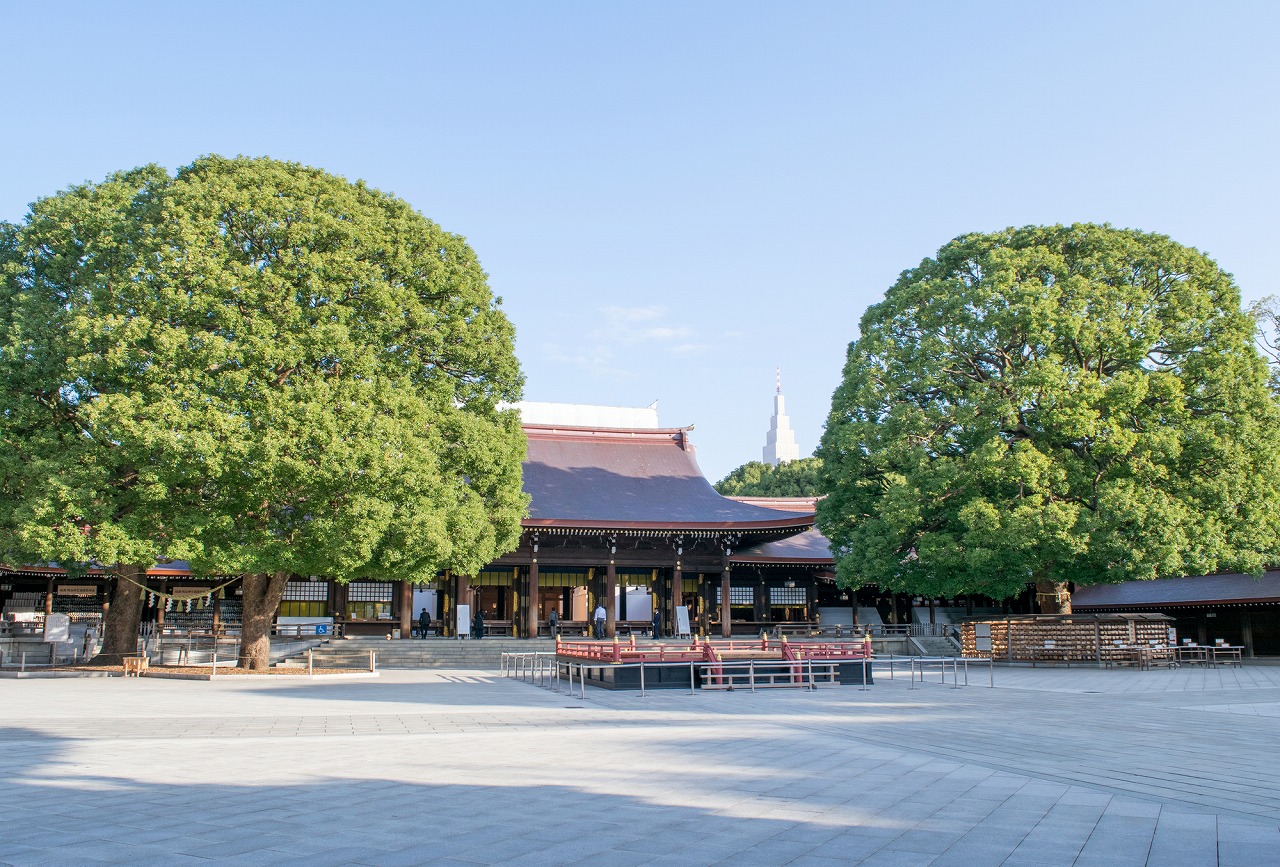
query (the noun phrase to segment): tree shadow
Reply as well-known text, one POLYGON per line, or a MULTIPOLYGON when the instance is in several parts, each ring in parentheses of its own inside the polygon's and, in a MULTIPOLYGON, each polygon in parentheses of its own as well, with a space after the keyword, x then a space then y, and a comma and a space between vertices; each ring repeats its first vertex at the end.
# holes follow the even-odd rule
MULTIPOLYGON (((751 816, 753 795, 743 794, 741 805, 729 811, 623 793, 606 793, 571 784, 520 785, 517 777, 458 783, 457 756, 442 754, 434 765, 442 778, 410 782, 334 774, 315 782, 212 783, 199 781, 200 766, 219 745, 218 739, 200 739, 190 743, 191 779, 147 780, 146 758, 155 743, 93 740, 94 750, 129 750, 139 758, 138 774, 114 775, 89 771, 80 740, 57 737, 33 728, 0 727, 0 788, 6 808, 0 840, 0 862, 17 864, 54 862, 170 864, 211 860, 280 864, 570 863, 581 860, 635 864, 658 860, 708 864, 748 852, 781 863, 808 852, 849 858, 881 848, 904 830, 884 825, 840 826, 814 818, 751 816)), ((279 739, 279 750, 286 755, 299 749, 289 739, 279 739)), ((677 785, 671 769, 654 768, 654 774, 677 785)), ((186 745, 166 741, 167 759, 186 745)))

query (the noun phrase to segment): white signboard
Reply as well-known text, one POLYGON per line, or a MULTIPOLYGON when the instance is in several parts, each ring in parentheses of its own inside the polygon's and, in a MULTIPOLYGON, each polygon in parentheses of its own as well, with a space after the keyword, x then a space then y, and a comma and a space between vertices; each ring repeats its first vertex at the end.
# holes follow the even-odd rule
POLYGON ((691 636, 688 608, 685 606, 676 607, 676 624, 675 637, 691 636))
POLYGON ((981 624, 975 624, 975 635, 976 651, 980 653, 992 653, 992 648, 991 628, 990 624, 981 624))
POLYGON ((470 620, 470 606, 467 604, 458 604, 456 607, 456 635, 459 639, 469 637, 471 625, 470 620))
POLYGON ((45 617, 44 642, 69 642, 69 633, 70 619, 68 615, 63 613, 51 613, 45 617))

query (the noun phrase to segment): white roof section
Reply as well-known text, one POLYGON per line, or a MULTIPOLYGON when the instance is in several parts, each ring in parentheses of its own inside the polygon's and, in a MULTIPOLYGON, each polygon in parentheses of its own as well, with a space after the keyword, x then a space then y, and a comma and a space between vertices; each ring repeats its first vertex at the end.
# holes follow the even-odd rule
POLYGON ((657 400, 646 407, 622 407, 543 402, 524 401, 512 405, 521 412, 522 422, 526 424, 587 427, 636 429, 655 429, 659 427, 657 400))

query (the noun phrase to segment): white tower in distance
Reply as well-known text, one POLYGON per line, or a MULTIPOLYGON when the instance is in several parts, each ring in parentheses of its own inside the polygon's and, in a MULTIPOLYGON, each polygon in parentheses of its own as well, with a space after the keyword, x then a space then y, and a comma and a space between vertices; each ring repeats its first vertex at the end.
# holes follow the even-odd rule
POLYGON ((764 463, 774 466, 800 458, 799 447, 794 437, 785 408, 785 399, 782 393, 781 385, 780 368, 776 372, 776 392, 774 400, 774 411, 763 451, 763 459, 764 463))

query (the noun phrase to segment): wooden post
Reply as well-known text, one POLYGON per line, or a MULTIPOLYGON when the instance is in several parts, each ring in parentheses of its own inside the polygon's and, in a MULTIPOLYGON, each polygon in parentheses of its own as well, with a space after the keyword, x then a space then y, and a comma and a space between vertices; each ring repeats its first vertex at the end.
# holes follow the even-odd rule
POLYGON ((678 561, 672 571, 671 596, 668 619, 671 634, 675 636, 678 626, 676 611, 681 607, 683 592, 683 574, 678 561))
POLYGON ((53 614, 53 604, 55 589, 53 576, 50 576, 47 581, 47 588, 44 600, 44 614, 47 616, 53 614))
MULTIPOLYGON (((157 626, 161 626, 165 623, 166 603, 166 599, 162 596, 157 596, 156 621, 157 626)), ((158 588, 162 593, 167 589, 167 582, 161 581, 158 588)))
POLYGON ((768 585, 762 575, 754 587, 753 608, 753 619, 759 622, 766 622, 770 620, 771 610, 768 585))
POLYGON ((604 592, 606 613, 605 638, 616 639, 617 633, 616 629, 617 619, 616 613, 617 601, 617 579, 615 563, 611 558, 607 566, 604 592))
POLYGON ((721 629, 722 638, 731 638, 731 614, 731 572, 727 566, 722 573, 720 585, 721 589, 720 611, 721 629))
POLYGON ((1241 611, 1241 643, 1244 647, 1243 655, 1248 658, 1254 657, 1253 642, 1253 634, 1251 616, 1251 612, 1246 609, 1241 611))
POLYGON ((538 608, 538 599, 540 595, 539 582, 539 569, 537 557, 531 559, 528 571, 527 588, 527 599, 524 613, 526 621, 525 635, 529 638, 537 638, 539 625, 538 608))
MULTIPOLYGON (((458 606, 471 604, 469 581, 467 576, 463 575, 457 575, 457 587, 455 603, 455 615, 454 620, 456 621, 456 611, 458 606)), ((455 623, 453 625, 457 631, 458 636, 469 634, 470 627, 470 623, 459 626, 455 623)), ((471 612, 471 617, 474 618, 475 611, 472 605, 471 612)))
POLYGON ((402 639, 410 639, 412 635, 412 626, 414 614, 413 609, 413 585, 407 581, 396 582, 399 593, 398 605, 399 609, 399 626, 402 639))

